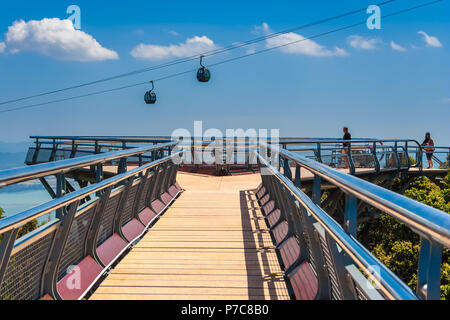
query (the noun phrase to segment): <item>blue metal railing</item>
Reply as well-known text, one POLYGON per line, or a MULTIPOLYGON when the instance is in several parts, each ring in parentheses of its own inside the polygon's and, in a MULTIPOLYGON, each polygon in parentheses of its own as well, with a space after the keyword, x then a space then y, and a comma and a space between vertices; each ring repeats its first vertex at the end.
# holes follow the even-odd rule
MULTIPOLYGON (((38 299, 47 294, 53 299, 82 298, 104 272, 139 236, 139 232, 149 227, 139 216, 143 209, 151 207, 153 201, 159 201, 164 193, 168 194, 169 190, 176 182, 177 165, 172 160, 181 155, 178 151, 172 154, 141 165, 132 170, 120 173, 114 176, 59 197, 30 210, 0 220, 0 299, 38 299), (80 263, 81 259, 92 261, 94 270, 88 270, 87 274, 97 273, 95 279, 84 280, 84 292, 66 293, 74 288, 65 289, 65 293, 59 290, 63 276, 71 272, 66 267, 80 263), (50 223, 16 240, 20 227, 49 213, 64 209, 66 211, 50 223), (115 234, 121 239, 125 247, 113 248, 116 252, 106 260, 100 256, 98 248, 115 234), (124 230, 128 223, 141 226, 131 235, 124 230), (97 194, 82 206, 80 202, 93 194, 97 194)), ((173 148, 173 142, 159 145, 95 155, 0 172, 0 182, 3 186, 54 174, 61 175, 71 170, 89 165, 101 165, 110 160, 173 148)), ((156 212, 155 219, 163 211, 156 212)))
POLYGON ((341 189, 346 194, 348 203, 358 200, 362 201, 394 217, 419 234, 422 239, 418 270, 418 280, 417 297, 424 299, 440 299, 440 268, 442 252, 442 247, 450 248, 450 216, 446 213, 410 199, 366 181, 339 171, 316 161, 276 146, 264 145, 272 152, 280 157, 289 169, 294 164, 296 168, 295 179, 290 171, 285 169, 283 175, 277 170, 270 166, 260 153, 258 157, 262 165, 268 167, 271 175, 275 176, 291 193, 315 218, 362 270, 376 282, 378 282, 385 295, 394 298, 414 298, 405 284, 389 271, 364 248, 356 241, 357 211, 357 206, 348 206, 345 215, 344 230, 337 223, 320 208, 321 190, 322 179, 341 189), (303 193, 299 187, 302 182, 297 180, 300 176, 301 167, 307 170, 315 175, 312 200, 303 193), (373 272, 374 265, 378 271, 373 272), (370 271, 367 266, 371 266, 370 271))
POLYGON ((75 169, 91 166, 103 164, 119 159, 123 159, 157 151, 165 150, 169 153, 172 148, 176 145, 176 141, 155 146, 151 146, 129 149, 113 152, 85 156, 77 158, 61 160, 56 162, 48 162, 31 166, 0 171, 0 188, 10 185, 47 176, 61 174, 68 172, 75 169))

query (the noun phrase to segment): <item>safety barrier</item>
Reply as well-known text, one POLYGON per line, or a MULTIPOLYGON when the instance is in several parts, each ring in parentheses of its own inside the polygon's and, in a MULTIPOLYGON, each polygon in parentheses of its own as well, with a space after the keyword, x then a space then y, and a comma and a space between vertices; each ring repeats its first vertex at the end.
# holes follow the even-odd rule
MULTIPOLYGON (((5 300, 61 299, 74 300, 83 298, 95 284, 133 243, 143 235, 182 191, 176 182, 178 165, 171 160, 180 153, 176 153, 143 165, 55 199, 40 206, 17 215, 0 220, 0 299, 5 300), (54 211, 64 209, 65 213, 55 220, 28 234, 20 239, 16 239, 19 228, 31 221, 54 211), (89 195, 92 199, 81 204, 89 195)), ((173 145, 166 144, 158 146, 142 148, 138 150, 127 150, 120 153, 103 154, 94 156, 51 163, 54 168, 45 172, 43 165, 20 169, 15 179, 8 170, 7 174, 0 173, 0 183, 7 184, 70 169, 90 161, 96 164, 129 155, 162 150, 173 145)))
MULTIPOLYGON (((347 168, 351 174, 355 174, 363 169, 370 169, 377 173, 384 171, 406 171, 414 167, 422 173, 425 153, 422 146, 416 140, 406 139, 376 139, 358 138, 348 141, 332 138, 281 138, 276 142, 284 149, 299 153, 305 156, 338 169, 347 168)), ((30 148, 26 160, 26 164, 33 164, 71 158, 115 150, 124 150, 147 144, 157 144, 171 141, 171 137, 42 137, 34 136, 35 142, 35 147, 30 148)), ((183 139, 184 143, 190 142, 190 158, 186 152, 185 165, 192 165, 195 161, 195 167, 221 166, 216 169, 222 169, 229 172, 231 167, 246 168, 254 171, 255 166, 250 163, 248 150, 254 146, 259 146, 261 141, 271 143, 271 139, 263 140, 258 140, 254 138, 245 137, 239 138, 204 139, 200 138, 183 139), (198 161, 196 154, 205 152, 206 148, 212 151, 213 162, 198 161)), ((450 147, 436 147, 435 153, 444 156, 450 152, 450 147)), ((139 161, 151 161, 151 157, 147 156, 129 158, 129 162, 139 163, 139 161)), ((448 167, 444 160, 435 156, 434 160, 443 168, 448 167)))
POLYGON ((272 153, 277 153, 285 167, 284 175, 267 162, 264 156, 255 151, 261 166, 263 184, 257 191, 257 196, 273 235, 287 276, 297 299, 440 299, 440 268, 442 256, 442 247, 450 247, 450 216, 446 213, 427 206, 353 176, 344 173, 285 149, 266 146, 272 153), (421 245, 418 270, 418 288, 416 294, 392 272, 378 260, 356 240, 358 219, 357 214, 357 201, 365 202, 397 219, 421 236, 421 245), (320 207, 322 196, 321 181, 326 181, 341 189, 346 195, 345 221, 342 227, 320 207), (300 168, 306 169, 314 174, 312 199, 301 191, 300 168), (290 170, 291 164, 295 166, 295 175, 290 170))

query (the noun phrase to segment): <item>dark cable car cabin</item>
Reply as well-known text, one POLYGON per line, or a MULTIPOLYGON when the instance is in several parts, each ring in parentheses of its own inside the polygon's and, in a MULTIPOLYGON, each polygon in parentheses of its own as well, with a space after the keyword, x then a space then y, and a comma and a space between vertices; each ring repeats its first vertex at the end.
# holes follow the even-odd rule
POLYGON ((209 81, 211 78, 211 74, 209 70, 204 66, 203 66, 202 62, 203 56, 200 57, 200 63, 201 67, 198 71, 197 74, 197 78, 199 82, 209 82, 209 81))
POLYGON ((157 99, 156 95, 154 91, 150 90, 151 91, 146 92, 144 97, 146 104, 155 104, 157 99))
POLYGON ((197 78, 199 82, 209 82, 209 81, 211 77, 210 71, 205 67, 203 67, 199 69, 197 74, 197 78))
POLYGON ((151 81, 152 85, 152 89, 151 90, 146 92, 144 98, 146 104, 155 104, 157 100, 157 98, 155 92, 153 91, 154 87, 154 83, 155 82, 151 81))

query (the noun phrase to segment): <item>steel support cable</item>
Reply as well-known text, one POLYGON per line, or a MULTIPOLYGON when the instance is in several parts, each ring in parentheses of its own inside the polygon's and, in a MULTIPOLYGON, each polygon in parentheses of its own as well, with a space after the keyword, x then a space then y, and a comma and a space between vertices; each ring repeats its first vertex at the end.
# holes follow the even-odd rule
MULTIPOLYGON (((294 44, 314 39, 365 24, 366 24, 366 20, 342 27, 301 39, 261 50, 251 53, 225 60, 209 65, 209 67, 219 66, 220 65, 264 53, 285 47, 294 44)), ((150 84, 146 81, 125 86, 89 93, 51 101, 2 110, 0 110, 0 114, 47 105, 96 95, 122 90, 130 88, 150 84)), ((445 0, 436 0, 430 2, 404 9, 382 16, 382 18, 388 18, 394 16, 417 9, 435 4, 445 0)), ((153 80, 155 82, 162 81, 197 71, 197 68, 172 74, 153 80)))

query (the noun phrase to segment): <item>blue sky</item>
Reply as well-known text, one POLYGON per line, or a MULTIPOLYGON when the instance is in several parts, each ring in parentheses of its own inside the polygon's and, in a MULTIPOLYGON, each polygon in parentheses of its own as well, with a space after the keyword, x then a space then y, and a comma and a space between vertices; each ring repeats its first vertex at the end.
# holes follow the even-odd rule
MULTIPOLYGON (((157 83, 158 104, 148 107, 143 101, 146 86, 0 115, 0 141, 24 141, 31 135, 170 135, 175 128, 192 129, 194 120, 204 120, 204 128, 279 128, 282 136, 318 137, 340 137, 342 125, 350 126, 353 136, 364 137, 423 139, 425 131, 431 131, 437 144, 450 145, 449 123, 450 115, 450 0, 383 20, 381 30, 368 30, 364 25, 315 39, 314 43, 271 52, 212 68, 213 79, 207 84, 197 83, 194 73, 157 83)), ((261 36, 266 32, 283 30, 370 5, 377 1, 138 1, 17 1, 2 2, 0 14, 0 71, 0 101, 6 100, 60 88, 170 61, 199 48, 216 48, 261 36), (64 26, 62 20, 43 25, 43 18, 67 19, 66 8, 74 3, 81 8, 82 36, 74 30, 56 39, 52 39, 64 26)), ((71 96, 136 83, 195 68, 199 62, 190 62, 185 64, 47 97, 0 107, 2 109, 71 96)), ((287 39, 307 37, 367 19, 367 14, 361 13, 353 16, 329 22, 288 35, 287 39)), ((204 64, 210 64, 255 50, 262 49, 271 44, 263 42, 253 48, 246 48, 208 58, 204 64)), ((382 8, 382 15, 427 1, 399 0, 382 8)))

